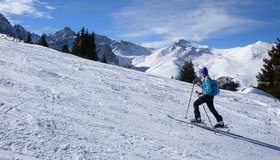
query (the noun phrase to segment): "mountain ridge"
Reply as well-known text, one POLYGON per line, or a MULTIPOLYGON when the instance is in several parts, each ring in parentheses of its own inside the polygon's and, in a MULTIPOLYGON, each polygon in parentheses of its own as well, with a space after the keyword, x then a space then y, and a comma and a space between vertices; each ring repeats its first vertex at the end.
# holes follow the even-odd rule
POLYGON ((210 46, 187 43, 187 45, 183 45, 179 43, 180 42, 176 42, 169 46, 155 51, 149 56, 147 56, 143 62, 136 64, 137 67, 143 67, 150 68, 146 70, 146 72, 157 75, 160 75, 169 78, 173 77, 178 79, 180 70, 184 64, 188 59, 193 61, 196 72, 198 72, 199 68, 206 67, 208 68, 211 76, 216 79, 220 77, 227 76, 232 77, 236 81, 240 81, 241 88, 251 86, 256 86, 257 84, 256 76, 258 72, 260 72, 263 62, 263 58, 268 57, 267 51, 274 45, 268 43, 259 41, 253 44, 246 45, 248 46, 225 49, 220 49, 214 48, 210 46))
MULTIPOLYGON (((242 87, 253 86, 257 86, 256 75, 260 70, 263 64, 262 59, 267 56, 267 51, 274 45, 265 42, 257 41, 257 42, 243 47, 239 47, 224 49, 220 49, 207 45, 198 44, 181 39, 165 47, 157 49, 151 49, 126 41, 116 41, 111 39, 106 36, 96 34, 96 39, 97 51, 99 59, 101 60, 105 57, 108 58, 108 63, 119 66, 153 74, 162 76, 168 78, 172 78, 179 79, 179 73, 180 69, 187 60, 193 60, 196 70, 204 66, 208 67, 213 78, 218 78, 222 76, 229 76, 240 82, 242 87), (249 65, 252 62, 253 67, 249 65), (243 71, 238 69, 239 68, 243 69, 243 71)), ((63 45, 67 44, 70 51, 76 34, 70 27, 66 27, 52 34, 46 35, 47 41, 50 47, 60 51, 63 45)), ((0 33, 5 33, 24 40, 28 32, 22 26, 18 25, 12 27, 8 20, 0 13, 0 21, 3 21, 0 26, 0 33)), ((39 41, 39 35, 32 33, 32 40, 35 42, 39 41)))

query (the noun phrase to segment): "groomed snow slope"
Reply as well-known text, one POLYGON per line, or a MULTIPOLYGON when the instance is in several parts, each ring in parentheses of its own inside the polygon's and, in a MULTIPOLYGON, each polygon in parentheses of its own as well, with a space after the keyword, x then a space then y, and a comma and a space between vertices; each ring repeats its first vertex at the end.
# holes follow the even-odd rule
MULTIPOLYGON (((74 56, 65 54, 43 47, 6 40, 5 36, 0 35, 0 147, 0 159, 22 159, 26 160, 67 159, 149 159, 157 160, 172 159, 211 160, 215 159, 224 160, 241 160, 261 159, 278 160, 280 156, 280 103, 269 97, 260 95, 253 92, 249 94, 224 91, 215 99, 216 108, 224 117, 225 122, 229 124, 232 132, 254 140, 256 143, 221 135, 175 121, 165 116, 168 114, 180 116, 184 116, 192 85, 173 80, 156 77, 143 73, 81 59, 74 56)), ((203 119, 207 120, 203 110, 201 110, 203 119)), ((189 115, 191 118, 193 111, 191 107, 189 115)), ((210 115, 213 122, 213 116, 210 115)))

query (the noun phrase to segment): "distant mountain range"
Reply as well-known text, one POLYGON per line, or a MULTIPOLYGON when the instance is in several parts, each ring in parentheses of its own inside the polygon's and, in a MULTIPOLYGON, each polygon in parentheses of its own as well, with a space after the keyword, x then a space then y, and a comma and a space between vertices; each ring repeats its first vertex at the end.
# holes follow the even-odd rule
POLYGON ((186 60, 192 60, 194 64, 195 69, 198 71, 200 67, 206 66, 209 70, 212 77, 216 79, 220 77, 228 76, 234 78, 234 80, 240 82, 241 87, 252 86, 256 86, 257 84, 256 76, 260 71, 263 64, 263 58, 267 56, 267 51, 271 48, 273 44, 268 43, 259 41, 253 44, 248 45, 244 47, 239 47, 227 49, 217 49, 210 46, 204 45, 195 44, 184 40, 179 41, 169 46, 156 50, 151 55, 147 56, 143 62, 135 64, 136 66, 141 68, 146 67, 147 69, 145 72, 169 78, 173 77, 178 78, 181 67, 183 66, 186 60))
MULTIPOLYGON (((96 34, 96 42, 98 54, 99 59, 102 59, 104 55, 106 56, 108 63, 118 65, 125 67, 131 67, 131 55, 147 55, 151 54, 150 50, 146 48, 129 42, 121 41, 120 42, 112 40, 107 37, 102 35, 96 34), (123 63, 119 63, 119 58, 120 60, 123 63)), ((76 37, 76 33, 70 27, 65 27, 64 29, 60 30, 53 34, 46 35, 46 39, 49 45, 49 47, 57 50, 61 50, 63 45, 67 44, 70 50, 74 41, 76 37)), ((5 16, 0 13, 0 33, 6 34, 13 37, 23 40, 27 38, 28 32, 25 28, 18 24, 13 26, 11 24, 5 16)), ((35 33, 32 33, 32 39, 33 43, 37 43, 41 36, 35 33)))
MULTIPOLYGON (((234 78, 234 80, 239 81, 242 87, 249 86, 257 86, 256 75, 260 70, 263 64, 263 58, 267 56, 267 51, 271 48, 273 44, 262 42, 257 42, 244 47, 239 47, 227 49, 217 49, 207 45, 201 45, 189 42, 185 40, 180 40, 168 46, 156 50, 148 48, 126 41, 116 41, 102 35, 96 34, 96 41, 98 56, 101 61, 105 54, 108 63, 149 73, 169 78, 178 78, 180 69, 182 67, 186 60, 193 60, 194 64, 197 69, 203 66, 207 66, 208 67, 213 78, 218 78, 224 76, 228 76, 234 78)), ((73 42, 76 37, 76 33, 70 27, 65 27, 65 28, 53 34, 45 35, 50 48, 60 50, 64 44, 67 44, 71 50, 73 42)), ((0 33, 6 34, 19 39, 26 39, 28 32, 20 25, 12 26, 8 20, 0 13, 0 33)), ((39 41, 40 35, 32 32, 32 39, 35 43, 39 41)))

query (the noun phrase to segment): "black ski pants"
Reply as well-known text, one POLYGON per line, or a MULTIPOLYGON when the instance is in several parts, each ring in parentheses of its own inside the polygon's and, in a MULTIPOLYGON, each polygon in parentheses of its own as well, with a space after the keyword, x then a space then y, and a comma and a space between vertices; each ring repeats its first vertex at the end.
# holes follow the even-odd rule
POLYGON ((218 113, 214 107, 214 102, 213 104, 214 96, 206 95, 204 95, 200 97, 194 102, 194 110, 195 118, 200 118, 199 104, 200 105, 204 103, 206 103, 208 107, 211 112, 215 117, 217 121, 218 122, 223 120, 222 116, 218 114, 218 113))

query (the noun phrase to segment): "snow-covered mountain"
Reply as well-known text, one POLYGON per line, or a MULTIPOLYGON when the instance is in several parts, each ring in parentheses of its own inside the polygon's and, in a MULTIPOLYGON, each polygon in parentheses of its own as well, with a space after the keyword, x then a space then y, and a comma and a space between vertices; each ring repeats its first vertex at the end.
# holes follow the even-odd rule
POLYGON ((144 61, 141 63, 135 65, 142 68, 144 66, 150 68, 145 72, 169 78, 173 77, 175 78, 178 76, 180 68, 184 64, 186 60, 193 59, 197 58, 203 55, 211 55, 211 48, 207 46, 202 46, 193 44, 190 42, 183 40, 181 40, 169 46, 161 49, 155 50, 151 55, 146 57, 144 61))
POLYGON ((104 60, 104 56, 105 57, 108 64, 119 65, 119 59, 112 51, 112 49, 109 44, 105 43, 103 44, 98 44, 97 47, 98 58, 101 62, 102 61, 104 60))
POLYGON ((136 64, 137 67, 144 67, 149 68, 145 71, 152 74, 157 75, 169 78, 173 77, 178 78, 180 69, 186 61, 191 59, 193 61, 194 65, 197 70, 203 66, 209 67, 210 74, 213 78, 217 78, 225 76, 231 77, 240 82, 241 87, 252 86, 257 86, 256 75, 260 70, 263 64, 263 58, 267 56, 267 51, 272 48, 272 44, 267 43, 263 42, 257 42, 244 47, 240 47, 227 49, 216 49, 210 46, 196 44, 183 40, 178 41, 170 46, 155 51, 149 56, 147 56, 143 62, 136 64))
POLYGON ((121 56, 146 56, 151 54, 151 50, 141 46, 135 44, 130 42, 124 41, 114 41, 111 45, 112 48, 115 54, 121 56))
MULTIPOLYGON (((130 42, 124 41, 113 41, 110 45, 115 55, 117 55, 117 56, 119 60, 119 65, 123 67, 130 68, 131 68, 134 66, 135 62, 136 64, 143 61, 145 57, 151 54, 152 53, 150 49, 146 48, 130 42)), ((134 69, 136 69, 135 66, 134 69)))
MULTIPOLYGON (((221 91, 220 95, 215 98, 215 104, 217 109, 224 118, 225 123, 229 123, 230 131, 242 137, 234 137, 222 135, 174 121, 165 115, 170 114, 180 117, 184 116, 191 90, 191 84, 151 75, 115 66, 87 60, 40 46, 26 44, 0 34, 0 159, 10 160, 14 159, 27 160, 72 159, 88 160, 93 159, 149 159, 158 160, 165 159, 176 160, 181 159, 204 160, 220 159, 237 160, 265 159, 278 160, 280 155, 280 103, 276 101, 270 96, 251 88, 243 92, 221 91)), ((203 120, 209 125, 205 113, 201 110, 203 120)), ((189 116, 193 116, 193 111, 191 106, 189 116)), ((194 94, 191 103, 196 99, 194 94)), ((209 114, 214 123, 213 116, 209 114)))

